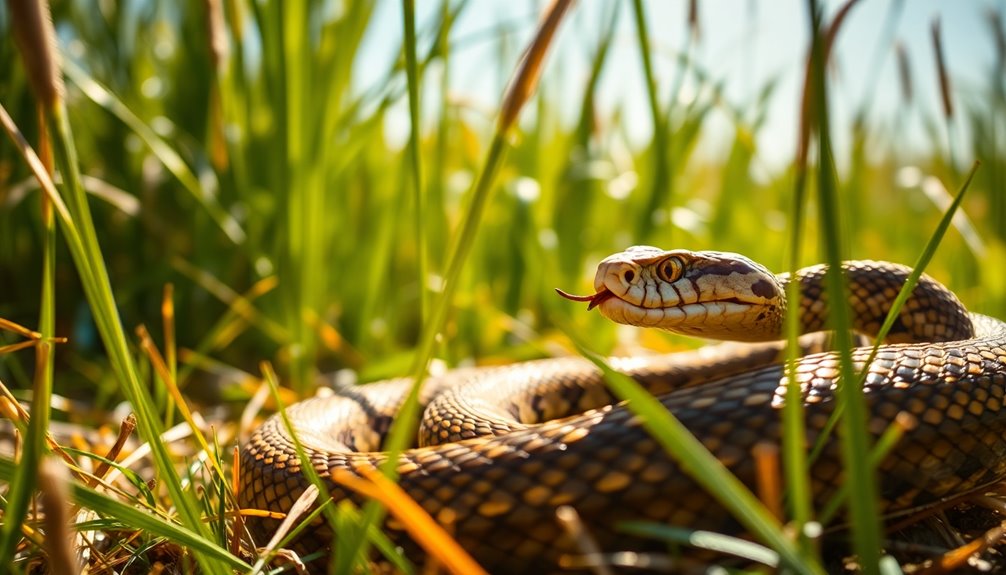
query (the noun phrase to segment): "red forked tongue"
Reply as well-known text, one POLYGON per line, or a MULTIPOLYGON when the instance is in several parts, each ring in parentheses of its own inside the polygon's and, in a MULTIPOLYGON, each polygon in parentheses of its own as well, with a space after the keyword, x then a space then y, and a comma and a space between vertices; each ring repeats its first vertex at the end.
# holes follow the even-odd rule
POLYGON ((585 302, 589 302, 588 311, 589 311, 601 304, 604 301, 614 295, 612 292, 605 288, 603 288, 595 294, 585 296, 570 294, 558 288, 554 288, 557 293, 561 296, 572 301, 585 302))

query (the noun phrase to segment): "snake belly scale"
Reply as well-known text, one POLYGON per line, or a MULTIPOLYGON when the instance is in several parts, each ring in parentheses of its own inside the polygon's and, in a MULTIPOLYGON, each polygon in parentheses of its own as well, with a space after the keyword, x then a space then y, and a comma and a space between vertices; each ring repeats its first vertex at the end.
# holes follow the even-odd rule
MULTIPOLYGON (((552 571, 576 548, 554 518, 557 506, 573 506, 604 551, 639 549, 641 542, 616 530, 623 520, 642 520, 729 533, 739 532, 738 523, 662 450, 625 406, 616 404, 593 365, 579 358, 556 358, 499 368, 458 371, 428 381, 421 398, 426 407, 417 447, 402 453, 398 465, 401 486, 436 519, 449 509, 454 537, 490 572, 552 571)), ((785 284, 799 281, 802 297, 795 307, 806 333, 824 329, 827 305, 822 286, 825 266, 805 268, 792 277, 776 274, 738 254, 633 247, 600 262, 591 296, 579 297, 616 322, 655 327, 703 337, 765 343, 729 343, 675 355, 612 359, 612 366, 642 382, 729 470, 751 487, 756 482, 752 448, 760 442, 779 443, 784 381, 778 340, 786 311, 785 284)), ((967 313, 953 294, 924 275, 877 355, 867 367, 869 347, 852 351, 857 370, 868 369, 865 386, 870 432, 877 437, 903 411, 919 421, 878 468, 881 512, 889 518, 986 488, 1006 476, 1006 327, 1000 320, 967 313)), ((287 411, 316 469, 325 477, 333 470, 379 466, 387 457, 377 449, 410 382, 394 380, 339 391, 335 396, 305 400, 287 411)), ((292 440, 275 415, 255 431, 242 450, 240 506, 285 513, 306 486, 292 440)), ((892 263, 856 261, 843 264, 856 331, 874 335, 910 270, 892 263)), ((805 397, 807 445, 815 443, 834 409, 839 359, 831 352, 805 354, 795 372, 805 397)), ((823 505, 841 485, 841 456, 837 440, 829 437, 810 471, 815 502, 823 505)), ((302 553, 327 548, 333 535, 319 522, 298 539, 293 547, 302 553)), ((421 549, 391 520, 385 529, 410 557, 421 558, 421 549)), ((273 518, 249 518, 249 527, 261 544, 280 523, 273 518)), ((332 482, 332 497, 360 499, 332 482)))

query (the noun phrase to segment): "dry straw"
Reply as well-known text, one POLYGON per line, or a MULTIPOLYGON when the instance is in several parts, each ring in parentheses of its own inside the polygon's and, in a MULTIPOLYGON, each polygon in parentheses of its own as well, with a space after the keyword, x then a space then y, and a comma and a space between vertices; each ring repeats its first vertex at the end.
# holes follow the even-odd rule
POLYGON ((951 87, 945 64, 941 36, 941 27, 939 19, 934 19, 931 30, 934 49, 938 71, 939 82, 944 114, 947 119, 952 118, 954 109, 951 93, 951 87))
POLYGON ((534 93, 543 68, 543 63, 555 32, 567 11, 573 5, 573 0, 555 0, 546 12, 536 35, 526 52, 516 73, 505 94, 496 130, 502 134, 507 133, 519 116, 521 108, 534 93))
POLYGON ((40 465, 38 475, 38 484, 44 516, 44 522, 46 530, 45 547, 49 559, 48 568, 50 573, 61 575, 73 575, 81 572, 73 542, 73 534, 70 528, 70 509, 71 505, 68 485, 70 478, 65 466, 54 458, 44 458, 40 465))

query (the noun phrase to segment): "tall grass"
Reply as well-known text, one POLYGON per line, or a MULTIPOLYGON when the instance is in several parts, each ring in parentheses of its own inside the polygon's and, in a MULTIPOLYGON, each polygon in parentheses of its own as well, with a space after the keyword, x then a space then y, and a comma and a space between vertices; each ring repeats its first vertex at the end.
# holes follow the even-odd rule
MULTIPOLYGON (((813 43, 809 67, 810 103, 809 108, 817 138, 818 212, 822 225, 821 234, 824 258, 829 267, 824 281, 829 304, 829 324, 834 329, 835 345, 840 361, 841 381, 851 383, 839 385, 838 402, 844 412, 840 421, 842 454, 850 493, 849 508, 854 547, 863 570, 867 575, 880 574, 880 521, 877 504, 878 487, 868 460, 861 456, 872 448, 867 432, 867 414, 863 387, 852 383, 857 381, 852 359, 851 311, 848 305, 848 290, 841 271, 841 263, 845 258, 840 229, 840 215, 837 198, 837 178, 831 141, 830 101, 825 78, 829 39, 823 23, 823 8, 814 0, 808 0, 809 19, 813 30, 813 43)), ((840 12, 828 30, 836 30, 844 12, 840 12)), ((851 7, 854 2, 848 2, 845 7, 851 7)))
MULTIPOLYGON (((552 287, 583 288, 597 259, 634 243, 741 251, 777 270, 849 256, 914 262, 940 220, 942 208, 921 191, 957 186, 955 165, 970 152, 986 161, 961 209, 977 229, 986 254, 952 233, 927 267, 976 311, 1006 316, 1006 272, 990 263, 1006 259, 1006 203, 1002 199, 1006 89, 1001 72, 958 102, 954 125, 967 123, 972 141, 947 141, 951 119, 905 105, 934 128, 929 153, 907 158, 899 149, 898 123, 859 116, 850 150, 833 150, 827 113, 841 79, 826 84, 820 46, 812 67, 817 173, 797 157, 790 169, 753 180, 765 107, 777 95, 774 79, 743 101, 732 101, 714 62, 702 58, 696 18, 683 54, 667 53, 663 28, 646 16, 652 4, 581 3, 576 10, 605 14, 599 35, 570 44, 588 54, 589 74, 572 87, 548 81, 569 54, 559 51, 544 72, 545 90, 523 123, 505 102, 498 120, 448 93, 453 57, 474 46, 525 41, 509 24, 465 38, 451 33, 469 3, 448 1, 418 20, 409 0, 401 2, 405 43, 374 86, 355 85, 354 70, 375 65, 361 48, 368 32, 383 29, 374 5, 350 1, 337 10, 323 3, 214 1, 183 6, 144 2, 56 3, 54 17, 68 61, 65 114, 30 98, 29 76, 11 42, 0 44, 0 101, 29 140, 42 150, 48 134, 58 134, 56 156, 67 206, 58 235, 33 194, 33 174, 9 140, 0 143, 0 315, 41 332, 37 366, 24 352, 0 355, 0 380, 25 398, 47 403, 50 386, 62 397, 86 398, 99 415, 55 411, 52 417, 94 428, 124 399, 141 414, 141 437, 154 448, 159 478, 139 517, 119 501, 80 486, 70 492, 79 505, 102 512, 110 523, 141 526, 148 541, 161 536, 192 548, 202 567, 212 573, 241 565, 227 549, 224 521, 205 527, 200 517, 232 508, 225 488, 193 496, 190 481, 217 475, 202 469, 176 478, 178 458, 158 445, 162 429, 181 420, 167 385, 173 381, 190 402, 239 406, 253 394, 241 373, 260 375, 260 361, 275 365, 284 386, 303 396, 314 388, 317 374, 349 367, 363 380, 424 371, 428 361, 500 363, 575 350, 566 333, 588 333, 590 349, 608 353, 642 344, 662 351, 695 346, 684 338, 621 331, 550 296, 552 287), (611 69, 611 47, 620 42, 637 44, 653 135, 639 147, 627 144, 620 109, 603 116, 597 96, 611 69), (708 160, 695 152, 706 126, 718 116, 730 118, 734 134, 721 160, 708 160), (169 324, 162 342, 145 341, 142 354, 127 328, 161 321, 169 324), (659 68, 664 58, 681 64, 668 98, 661 98, 659 68), (411 120, 407 146, 388 139, 404 104, 411 120), (573 91, 578 110, 572 125, 563 122, 561 91, 573 91), (916 166, 923 177, 903 188, 896 183, 905 164, 916 166), (832 154, 851 158, 847 173, 833 171, 832 154), (164 285, 172 285, 173 315, 162 311, 164 285), (685 81, 697 88, 691 102, 677 98, 685 81), (141 201, 136 213, 115 193, 121 190, 141 201), (632 39, 619 37, 619 21, 631 19, 632 39), (892 142, 867 156, 867 139, 892 142), (167 364, 159 371, 155 344, 167 350, 167 364), (49 114, 49 123, 38 127, 36 108, 49 114), (51 346, 55 336, 69 336, 70 344, 51 346)), ((0 557, 9 557, 22 542, 19 517, 26 507, 48 410, 37 408, 20 467, 0 466, 0 478, 17 486, 5 506, 0 557)), ((870 570, 878 562, 869 471, 865 462, 850 498, 858 551, 870 570)), ((765 532, 790 563, 817 570, 810 543, 794 551, 768 527, 765 532)), ((991 13, 990 37, 998 42, 997 71, 1006 66, 1001 14, 991 13)), ((789 500, 798 523, 812 520, 806 493, 796 489, 789 500)), ((500 49, 491 65, 505 77, 518 67, 514 50, 500 49)), ((798 486, 803 454, 786 451, 787 480, 798 486)), ((378 514, 347 511, 329 521, 365 525, 378 514)), ((857 437, 857 399, 851 397, 843 437, 857 437)), ((395 443, 401 449, 415 412, 396 426, 395 443)), ((227 446, 244 431, 225 424, 218 430, 227 446)), ((220 450, 205 441, 195 448, 219 464, 220 450)), ((14 30, 11 13, 0 11, 0 30, 14 30)), ((802 415, 795 409, 786 420, 797 429, 802 415)), ((576 36, 576 15, 562 34, 576 36)), ((853 439, 848 457, 865 449, 853 439)), ((911 54, 921 66, 931 55, 911 54)))

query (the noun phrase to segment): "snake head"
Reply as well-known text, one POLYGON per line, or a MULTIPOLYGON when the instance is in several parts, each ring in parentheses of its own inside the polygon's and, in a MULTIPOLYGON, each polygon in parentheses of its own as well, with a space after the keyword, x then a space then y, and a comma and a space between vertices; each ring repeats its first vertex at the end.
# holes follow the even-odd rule
POLYGON ((658 328, 698 337, 744 341, 759 341, 779 338, 785 309, 784 289, 774 274, 762 266, 739 254, 712 251, 664 250, 648 246, 635 246, 604 259, 599 263, 594 280, 595 293, 590 296, 571 296, 577 301, 589 301, 589 309, 597 307, 604 316, 613 321, 629 325, 658 328))

